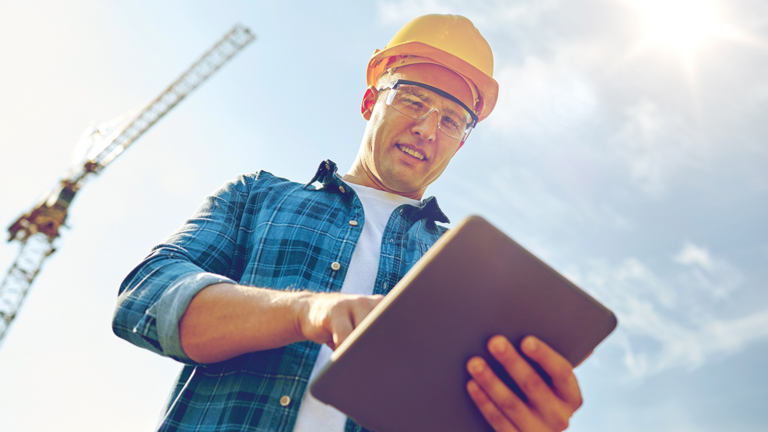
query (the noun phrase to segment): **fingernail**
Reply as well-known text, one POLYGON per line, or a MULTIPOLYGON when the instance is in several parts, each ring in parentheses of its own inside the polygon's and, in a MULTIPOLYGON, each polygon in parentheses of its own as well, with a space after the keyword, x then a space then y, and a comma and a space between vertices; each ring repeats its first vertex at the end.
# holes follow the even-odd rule
POLYGON ((478 373, 482 372, 483 368, 483 361, 479 359, 476 358, 469 361, 469 368, 472 373, 478 373))
POLYGON ((475 392, 478 391, 479 387, 477 383, 475 381, 471 380, 469 382, 468 380, 467 387, 469 391, 471 391, 475 392))
POLYGON ((524 342, 527 351, 534 351, 537 349, 538 345, 533 337, 528 337, 524 342))
POLYGON ((495 337, 497 338, 492 339, 490 345, 490 349, 495 353, 502 353, 505 351, 507 347, 505 341, 500 337, 495 337))

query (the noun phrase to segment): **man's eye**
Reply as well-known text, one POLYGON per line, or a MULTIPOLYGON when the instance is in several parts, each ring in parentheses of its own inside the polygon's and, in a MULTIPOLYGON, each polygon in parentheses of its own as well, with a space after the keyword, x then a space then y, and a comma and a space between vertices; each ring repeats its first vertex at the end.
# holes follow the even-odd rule
POLYGON ((407 104, 409 106, 413 107, 417 107, 419 108, 424 106, 423 102, 417 99, 413 98, 409 98, 405 97, 407 98, 403 98, 403 103, 407 104))
POLYGON ((443 124, 450 129, 458 131, 460 127, 458 122, 452 118, 444 115, 443 120, 443 124))

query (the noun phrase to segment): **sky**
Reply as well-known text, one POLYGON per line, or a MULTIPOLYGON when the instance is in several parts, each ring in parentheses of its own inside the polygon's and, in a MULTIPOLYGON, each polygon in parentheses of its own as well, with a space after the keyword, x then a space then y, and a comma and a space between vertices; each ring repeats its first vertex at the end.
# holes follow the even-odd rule
MULTIPOLYGON (((571 431, 765 431, 768 423, 768 229, 768 161, 768 4, 763 1, 621 0, 429 0, 353 2, 127 2, 86 0, 78 2, 1 2, 0 13, 0 222, 9 224, 55 185, 69 167, 71 154, 84 128, 146 105, 237 22, 249 27, 258 39, 203 84, 77 194, 55 254, 47 262, 0 348, 0 431, 151 431, 181 364, 135 347, 113 335, 110 323, 120 282, 151 249, 190 216, 205 196, 238 175, 262 169, 302 183, 310 180, 320 160, 333 159, 344 173, 355 157, 366 121, 359 115, 368 57, 409 20, 424 13, 456 13, 470 18, 493 47, 500 94, 495 112, 478 126, 441 178, 428 189, 454 223, 471 214, 480 214, 617 313, 620 327, 576 371, 586 403, 572 419, 571 431)), ((10 267, 19 246, 14 243, 0 244, 0 266, 10 267)))

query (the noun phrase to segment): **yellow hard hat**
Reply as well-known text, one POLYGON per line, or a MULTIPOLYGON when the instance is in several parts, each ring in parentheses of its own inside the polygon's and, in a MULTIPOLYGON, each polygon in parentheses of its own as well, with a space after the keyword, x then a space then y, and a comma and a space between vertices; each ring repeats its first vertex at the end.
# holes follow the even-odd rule
POLYGON ((493 56, 490 46, 470 20, 462 16, 433 14, 415 18, 399 30, 383 50, 376 50, 368 63, 367 72, 367 85, 374 85, 380 75, 388 69, 419 63, 434 63, 445 67, 455 72, 467 81, 474 97, 474 109, 480 121, 487 117, 495 106, 498 95, 498 84, 493 78, 493 56))

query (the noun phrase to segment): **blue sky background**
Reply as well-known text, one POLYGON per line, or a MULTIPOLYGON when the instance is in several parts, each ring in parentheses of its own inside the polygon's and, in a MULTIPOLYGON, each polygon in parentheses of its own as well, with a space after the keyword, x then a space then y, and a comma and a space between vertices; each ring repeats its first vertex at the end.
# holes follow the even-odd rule
MULTIPOLYGON (((57 183, 84 128, 146 104, 237 22, 247 25, 259 38, 160 122, 77 196, 57 252, 47 263, 0 350, 0 428, 5 431, 134 431, 151 429, 180 366, 175 362, 135 348, 111 334, 110 322, 117 289, 124 276, 160 241, 189 217, 205 195, 238 174, 263 169, 297 181, 308 181, 320 161, 330 157, 346 171, 356 154, 365 124, 359 112, 368 57, 412 17, 431 12, 462 14, 472 19, 493 47, 501 92, 495 113, 478 127, 440 180, 429 189, 454 222, 469 214, 483 215, 618 313, 620 328, 577 370, 586 402, 572 421, 572 431, 765 431, 768 420, 768 231, 764 228, 768 215, 768 4, 758 0, 714 2, 717 18, 731 30, 702 41, 689 56, 663 40, 645 44, 652 19, 630 0, 453 1, 425 0, 362 2, 113 2, 2 2, 0 10, 0 220, 9 224, 57 183)), ((18 246, 0 244, 0 263, 11 264, 18 246)), ((688 8, 680 28, 706 6, 704 1, 688 8)))

